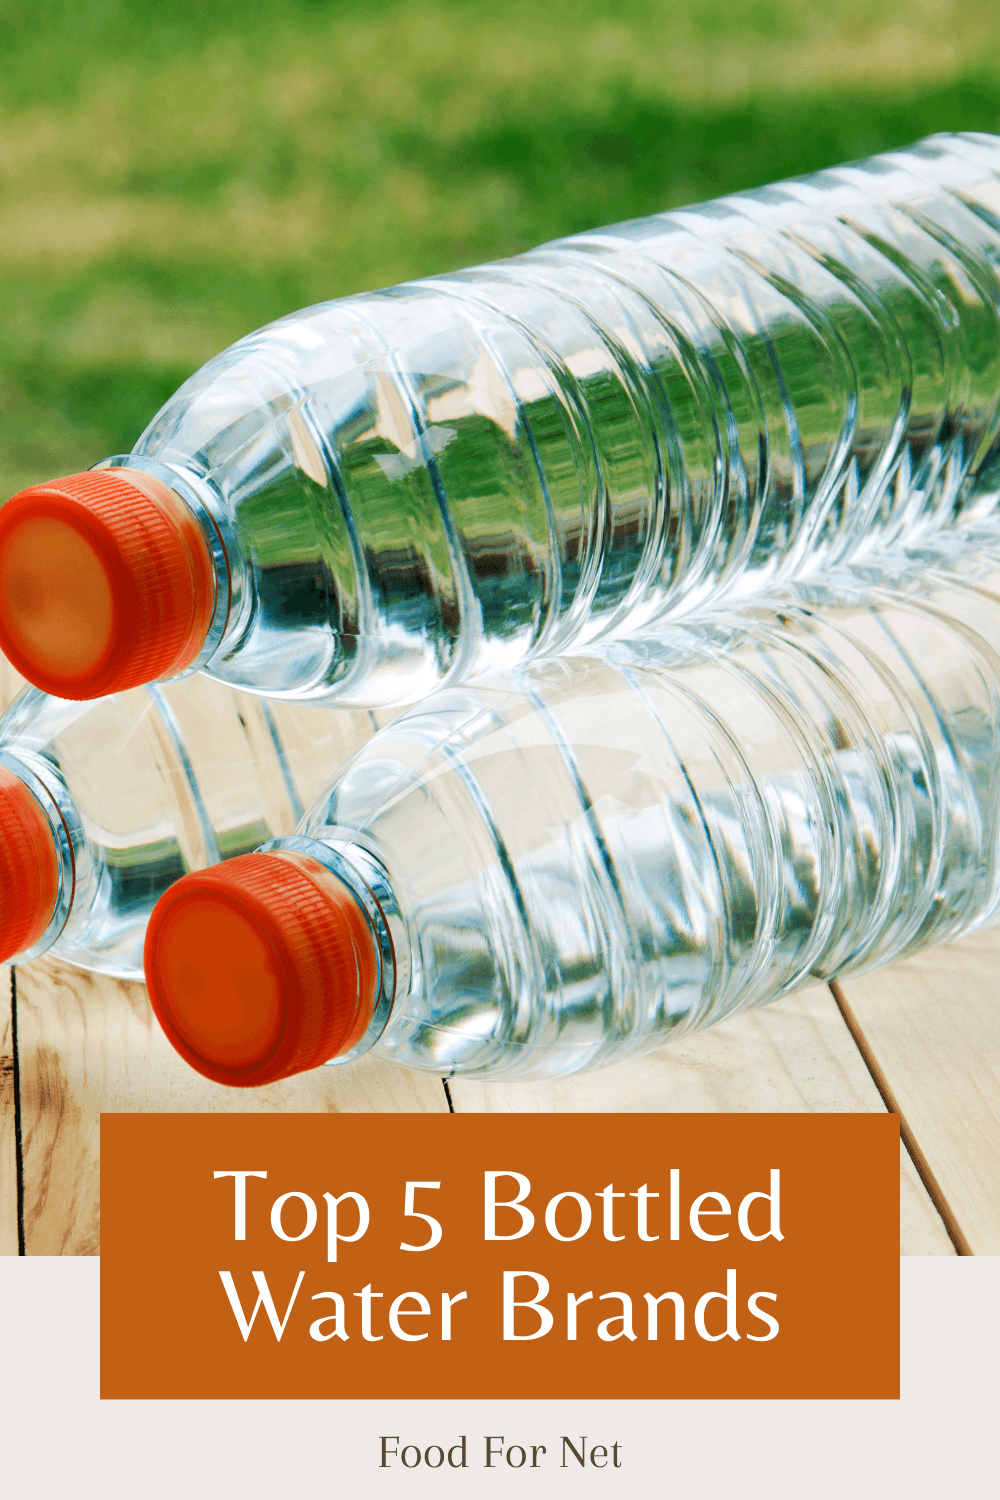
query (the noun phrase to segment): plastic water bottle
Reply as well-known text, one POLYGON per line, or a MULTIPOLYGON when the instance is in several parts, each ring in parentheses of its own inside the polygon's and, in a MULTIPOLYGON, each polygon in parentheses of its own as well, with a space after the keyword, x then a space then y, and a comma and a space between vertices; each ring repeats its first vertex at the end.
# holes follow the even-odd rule
POLYGON ((423 1071, 529 1078, 562 1075, 619 1061, 804 985, 872 967, 988 921, 1000 906, 1000 550, 980 558, 971 585, 942 557, 893 589, 848 574, 786 597, 641 639, 611 643, 443 691, 376 734, 304 817, 297 835, 271 841, 256 853, 181 879, 159 902, 146 935, 146 977, 155 1010, 172 1044, 202 1074, 231 1084, 254 1085, 368 1050, 423 1071))
POLYGON ((994 513, 1000 488, 1000 138, 939 135, 903 152, 553 243, 511 260, 321 305, 280 320, 215 357, 166 404, 129 455, 18 495, 0 511, 0 646, 30 681, 64 697, 89 697, 201 667, 222 681, 258 692, 374 705, 414 701, 436 687, 675 616, 713 598, 820 571, 846 558, 994 513))
POLYGON ((305 807, 339 766, 376 730, 373 714, 267 702, 196 676, 161 687, 151 686, 88 703, 52 699, 29 687, 0 718, 0 960, 22 963, 47 951, 84 968, 141 980, 146 922, 159 896, 183 874, 254 850, 262 839, 293 831, 305 807))

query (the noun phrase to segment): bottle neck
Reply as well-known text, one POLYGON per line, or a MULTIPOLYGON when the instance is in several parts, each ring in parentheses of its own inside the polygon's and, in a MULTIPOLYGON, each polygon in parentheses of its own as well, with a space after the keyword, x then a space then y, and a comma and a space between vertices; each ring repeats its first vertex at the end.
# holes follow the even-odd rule
POLYGON ((388 874, 375 856, 357 841, 334 838, 322 840, 296 835, 273 839, 260 846, 259 852, 282 852, 304 854, 323 866, 349 889, 365 912, 374 938, 379 960, 378 984, 371 1021, 363 1037, 350 1051, 331 1060, 329 1066, 354 1062, 373 1047, 384 1031, 395 1003, 409 992, 411 971, 409 938, 393 893, 388 874))
POLYGON ((207 633, 202 647, 183 675, 187 675, 205 667, 226 639, 242 628, 243 618, 251 604, 251 592, 247 587, 241 551, 221 499, 209 481, 188 471, 144 456, 116 455, 94 466, 95 470, 125 469, 137 474, 147 474, 166 485, 196 521, 203 536, 211 559, 214 582, 214 601, 207 633))

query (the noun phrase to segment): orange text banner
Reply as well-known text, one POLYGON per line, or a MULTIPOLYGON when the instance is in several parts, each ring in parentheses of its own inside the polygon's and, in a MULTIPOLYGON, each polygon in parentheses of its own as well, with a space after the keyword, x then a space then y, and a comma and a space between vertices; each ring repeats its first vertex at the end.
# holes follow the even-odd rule
POLYGON ((898 1394, 898 1118, 884 1115, 106 1115, 102 1117, 102 1395, 107 1398, 895 1398, 898 1394))

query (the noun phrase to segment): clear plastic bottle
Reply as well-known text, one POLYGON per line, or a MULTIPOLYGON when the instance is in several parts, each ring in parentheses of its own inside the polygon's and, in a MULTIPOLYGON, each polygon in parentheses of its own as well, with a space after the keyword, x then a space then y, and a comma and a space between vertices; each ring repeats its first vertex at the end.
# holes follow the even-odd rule
POLYGON ((145 970, 155 1010, 174 1045, 203 1074, 249 1086, 366 1050, 425 1071, 531 1078, 610 1064, 809 983, 872 967, 990 920, 1000 905, 1000 550, 977 558, 974 582, 960 581, 972 559, 929 558, 896 589, 845 572, 822 585, 646 638, 607 644, 442 692, 375 735, 304 817, 296 836, 275 840, 251 856, 182 880, 161 901, 149 925, 145 970), (234 1021, 237 1003, 253 1006, 254 1030, 234 1021))
POLYGON ((250 691, 374 705, 414 701, 436 687, 675 615, 728 591, 735 596, 949 524, 994 515, 1000 480, 1000 138, 938 135, 906 151, 553 243, 511 260, 308 308, 245 338, 208 363, 163 408, 129 455, 14 498, 0 513, 0 644, 28 679, 65 697, 91 696, 196 667, 250 691))
POLYGON ((81 967, 127 978, 142 978, 142 952, 147 920, 159 896, 183 874, 255 849, 262 839, 293 831, 305 807, 329 778, 331 765, 342 765, 377 729, 374 714, 277 703, 233 691, 199 675, 160 687, 150 686, 89 703, 53 699, 30 687, 0 716, 0 961, 23 963, 47 951, 81 967))

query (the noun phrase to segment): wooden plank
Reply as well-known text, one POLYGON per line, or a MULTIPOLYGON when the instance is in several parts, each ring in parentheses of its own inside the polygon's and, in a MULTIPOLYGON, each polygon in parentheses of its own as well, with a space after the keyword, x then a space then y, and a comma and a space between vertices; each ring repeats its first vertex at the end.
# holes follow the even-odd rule
MULTIPOLYGON (((449 1087, 456 1112, 560 1111, 585 1112, 875 1112, 886 1108, 829 989, 816 986, 768 1007, 737 1016, 707 1031, 617 1067, 569 1079, 517 1084, 452 1080, 449 1087)), ((954 1254, 954 1247, 905 1151, 901 1151, 901 1254, 954 1254)))
POLYGON ((8 966, 0 966, 0 1255, 19 1255, 16 1133, 15 1068, 11 995, 11 972, 8 966))
POLYGON ((1000 1255, 1000 987, 1000 930, 992 929, 924 952, 887 969, 846 981, 838 988, 846 1016, 887 1099, 898 1109, 922 1174, 962 1250, 975 1254, 1000 1255))
MULTIPOLYGON (((18 1255, 17 1190, 15 1073, 11 998, 11 970, 5 966, 0 966, 0 1255, 18 1255)), ((24 680, 0 653, 0 712, 14 698, 24 684, 24 680)))
POLYGON ((8 705, 25 684, 25 680, 20 676, 2 654, 0 654, 0 711, 8 705))
POLYGON ((441 1080, 370 1058, 348 1068, 323 1068, 263 1089, 243 1090, 220 1086, 201 1078, 173 1052, 152 1016, 144 986, 78 971, 45 957, 17 971, 17 1001, 26 1253, 34 1255, 91 1255, 99 1253, 99 1114, 107 1112, 311 1112, 448 1111, 441 1080))

